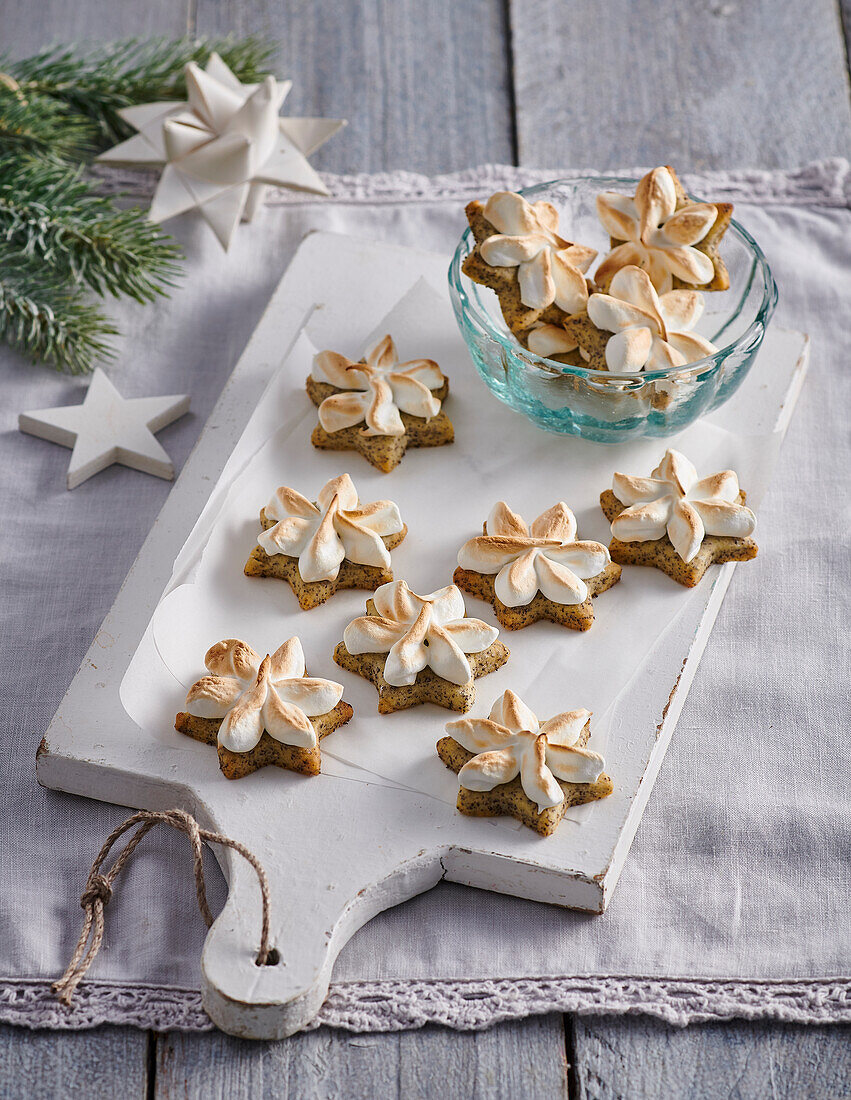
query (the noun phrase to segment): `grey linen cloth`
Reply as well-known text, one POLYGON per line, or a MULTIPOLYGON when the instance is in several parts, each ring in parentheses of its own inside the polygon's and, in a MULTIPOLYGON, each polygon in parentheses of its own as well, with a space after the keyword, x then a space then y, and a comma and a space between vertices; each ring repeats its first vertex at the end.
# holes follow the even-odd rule
MULTIPOLYGON (((447 884, 373 919, 341 952, 330 996, 317 1021, 360 1030, 391 1030, 436 1021, 467 1028, 556 1008, 585 1012, 648 1012, 677 1023, 737 1016, 825 1022, 851 1019, 849 947, 848 632, 849 555, 847 477, 851 459, 847 318, 851 314, 849 168, 836 160, 792 172, 727 172, 686 178, 694 193, 736 202, 736 215, 764 247, 781 290, 775 323, 811 333, 812 365, 759 520, 760 557, 735 574, 608 913, 597 917, 447 884)), ((185 837, 155 830, 140 847, 108 907, 105 945, 70 1012, 56 1005, 48 985, 63 969, 80 929, 79 898, 92 857, 126 810, 39 789, 33 764, 40 738, 169 491, 168 483, 115 466, 69 494, 63 487, 69 451, 17 432, 17 412, 79 401, 85 385, 33 365, 3 348, 0 478, 3 553, 0 655, 3 726, 0 859, 0 1019, 34 1027, 85 1027, 104 1021, 192 1029, 211 1027, 199 1004, 199 957, 206 929, 195 907, 190 850, 185 837)), ((284 269, 305 233, 317 228, 451 252, 464 225, 463 204, 472 197, 576 172, 487 167, 433 179, 400 173, 371 177, 329 177, 330 200, 278 193, 253 225, 240 228, 226 256, 203 224, 187 216, 172 224, 188 252, 187 276, 168 302, 115 308, 125 337, 110 375, 126 396, 189 392, 193 413, 159 434, 179 470, 284 269)), ((221 906, 226 888, 212 859, 208 861, 211 904, 221 906)))

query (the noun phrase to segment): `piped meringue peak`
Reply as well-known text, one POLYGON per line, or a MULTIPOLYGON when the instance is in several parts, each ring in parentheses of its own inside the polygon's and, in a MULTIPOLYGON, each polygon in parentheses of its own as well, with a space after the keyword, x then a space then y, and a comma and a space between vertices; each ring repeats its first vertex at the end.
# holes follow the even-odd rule
POLYGON ((474 816, 510 814, 546 836, 557 827, 567 806, 602 798, 612 791, 611 780, 602 773, 606 763, 601 755, 585 748, 590 732, 591 711, 581 708, 561 713, 542 723, 514 692, 508 689, 494 704, 487 719, 466 718, 446 723, 447 737, 438 742, 438 754, 458 775, 460 787, 458 809, 474 816))
POLYGON ((299 574, 305 582, 329 581, 337 579, 342 561, 388 570, 392 561, 383 537, 401 534, 405 529, 397 504, 387 499, 362 506, 350 475, 345 473, 328 481, 320 491, 316 505, 290 487, 278 487, 264 510, 265 518, 276 522, 258 535, 259 546, 269 555, 281 554, 297 558, 299 574))
POLYGON ((701 317, 706 302, 699 291, 680 289, 658 294, 647 271, 632 264, 618 270, 612 279, 608 293, 592 293, 587 304, 588 317, 597 328, 613 333, 605 347, 606 366, 614 373, 634 373, 644 370, 657 370, 683 366, 713 354, 719 349, 708 340, 690 331, 701 317))
POLYGON ((598 285, 605 286, 615 273, 625 266, 638 266, 646 270, 657 292, 663 294, 680 285, 716 290, 727 289, 730 284, 726 269, 715 248, 729 223, 732 205, 691 201, 686 195, 673 168, 661 165, 640 179, 633 197, 607 190, 597 196, 597 210, 600 220, 612 239, 613 249, 602 261, 594 275, 598 285))
POLYGON ((608 549, 598 542, 577 541, 577 524, 574 514, 564 502, 559 502, 539 515, 530 525, 501 500, 492 509, 484 528, 484 534, 470 539, 459 550, 455 581, 466 590, 491 600, 501 624, 509 628, 523 626, 540 618, 548 618, 578 629, 586 629, 594 621, 589 597, 615 583, 621 573, 617 567, 612 568, 608 549), (534 600, 536 605, 532 616, 517 617, 516 610, 529 608, 534 600), (576 622, 566 610, 582 612, 576 622), (553 616, 553 605, 565 611, 553 616))
POLYGON ((406 431, 401 412, 428 421, 440 413, 441 401, 433 392, 444 388, 446 380, 437 363, 429 359, 416 359, 401 363, 392 338, 388 333, 367 351, 363 361, 355 362, 334 351, 322 351, 315 355, 311 377, 316 381, 328 383, 345 392, 332 394, 324 399, 319 406, 319 422, 326 432, 333 433, 364 423, 362 434, 369 436, 403 436, 406 431))
POLYGON ((670 448, 648 478, 614 473, 611 491, 600 496, 603 509, 610 521, 614 540, 610 548, 613 558, 624 563, 654 565, 689 587, 697 583, 712 562, 748 560, 756 556, 757 546, 749 537, 755 529, 756 517, 746 505, 734 470, 725 470, 700 479, 694 466, 682 453, 670 448), (654 543, 647 551, 634 552, 630 544, 654 543), (671 548, 676 556, 671 562, 671 548))
POLYGON ((269 763, 310 774, 319 772, 318 739, 349 719, 353 710, 341 701, 343 687, 334 681, 306 676, 303 648, 298 637, 292 637, 263 659, 246 642, 228 638, 213 645, 204 657, 208 673, 191 686, 186 698, 187 713, 177 715, 176 728, 194 738, 218 744, 222 769, 229 778, 236 778, 269 763), (271 743, 265 747, 260 741, 266 733, 271 743), (235 762, 231 754, 246 758, 235 762))
POLYGON ((569 315, 584 309, 588 294, 584 274, 596 256, 596 250, 567 241, 558 234, 559 216, 554 206, 544 200, 531 204, 522 196, 514 192, 502 191, 492 195, 484 205, 484 218, 499 232, 480 243, 481 258, 492 267, 517 267, 521 303, 531 308, 541 310, 554 303, 569 315))

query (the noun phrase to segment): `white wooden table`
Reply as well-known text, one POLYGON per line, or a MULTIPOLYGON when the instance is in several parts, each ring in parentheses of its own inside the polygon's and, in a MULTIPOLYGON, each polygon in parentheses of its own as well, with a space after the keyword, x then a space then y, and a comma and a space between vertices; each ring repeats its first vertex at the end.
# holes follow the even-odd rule
MULTIPOLYGON (((289 104, 295 113, 350 119, 346 140, 332 143, 313 159, 320 169, 349 172, 402 168, 426 172, 449 171, 488 161, 606 168, 668 161, 680 167, 789 166, 851 150, 848 51, 851 40, 851 0, 700 0, 340 0, 73 0, 7 0, 0 11, 2 49, 21 57, 49 44, 157 34, 265 32, 281 43, 276 68, 296 82, 289 104), (617 74, 609 86, 599 74, 617 74)), ((838 1097, 851 1095, 851 1029, 732 1023, 678 1030, 643 1018, 572 1018, 553 1014, 472 1034, 429 1028, 414 1032, 360 1036, 324 1029, 277 1043, 244 1043, 216 1033, 154 1035, 126 1027, 64 1034, 0 1027, 0 1097, 69 1097, 345 1097, 555 1097, 838 1097)))

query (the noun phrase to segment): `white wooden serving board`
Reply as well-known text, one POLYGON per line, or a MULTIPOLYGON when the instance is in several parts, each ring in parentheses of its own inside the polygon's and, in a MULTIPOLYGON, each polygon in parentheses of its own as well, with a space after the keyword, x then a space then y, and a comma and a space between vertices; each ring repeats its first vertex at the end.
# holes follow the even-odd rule
MULTIPOLYGON (((308 235, 287 271, 43 739, 38 756, 38 779, 45 786, 144 809, 183 807, 209 827, 241 840, 260 858, 269 875, 272 897, 272 941, 281 956, 278 965, 258 968, 254 962, 259 932, 260 899, 254 872, 228 850, 215 850, 229 884, 228 902, 208 934, 201 961, 203 1003, 214 1022, 226 1032, 253 1038, 283 1037, 300 1029, 316 1014, 327 992, 334 960, 350 936, 373 916, 444 879, 601 914, 610 898, 735 566, 714 567, 692 599, 688 598, 610 709, 605 754, 616 788, 609 798, 571 815, 553 837, 543 838, 508 821, 464 818, 454 808, 455 778, 433 757, 446 785, 424 794, 418 783, 366 770, 345 752, 347 730, 369 731, 371 722, 393 722, 370 705, 358 705, 352 723, 323 742, 323 775, 310 779, 269 768, 234 783, 221 777, 214 750, 174 733, 172 700, 152 700, 153 719, 136 723, 127 713, 121 688, 132 681, 133 657, 150 643, 149 623, 162 594, 180 582, 182 563, 223 504, 228 482, 217 482, 268 384, 298 340, 308 317, 321 316, 325 345, 343 350, 362 345, 379 321, 422 276, 444 293, 447 257, 321 233, 308 235)), ((785 433, 807 366, 807 337, 776 329, 768 333, 758 361, 739 393, 711 419, 742 441, 754 440, 766 471, 785 433)), ((458 336, 450 411, 459 435, 479 403, 495 402, 475 376, 458 336), (457 393, 473 395, 464 405, 457 393)), ((503 672, 479 681, 476 713, 484 713, 505 685, 489 686, 522 655, 520 632, 504 636, 514 654, 503 672)), ((506 409, 506 431, 533 432, 536 445, 545 437, 555 459, 563 437, 546 437, 506 409)), ((449 714, 422 706, 424 738, 433 747, 449 714)), ((319 668, 308 651, 310 669, 345 682, 347 699, 358 692, 354 680, 327 660, 319 668)), ((338 468, 351 470, 357 485, 364 461, 355 455, 338 468)), ((287 617, 280 638, 301 630, 297 611, 287 617)), ((580 684, 574 683, 564 706, 584 705, 580 684)), ((477 501, 473 525, 480 523, 493 501, 477 501)), ((483 603, 468 600, 468 612, 487 618, 483 603)), ((258 487, 258 508, 275 485, 258 487)), ((610 448, 611 469, 617 468, 618 449, 610 448)), ((330 614, 334 601, 309 615, 330 614)))

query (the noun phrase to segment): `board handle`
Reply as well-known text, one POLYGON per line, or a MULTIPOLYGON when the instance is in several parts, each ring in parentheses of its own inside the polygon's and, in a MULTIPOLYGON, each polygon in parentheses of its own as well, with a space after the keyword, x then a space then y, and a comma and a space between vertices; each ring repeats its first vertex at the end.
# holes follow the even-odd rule
POLYGON ((386 821, 399 820, 400 809, 410 807, 410 793, 395 789, 347 783, 349 795, 368 795, 369 816, 354 816, 347 829, 315 829, 314 843, 297 854, 291 848, 283 852, 268 827, 241 833, 268 873, 271 896, 271 956, 267 965, 257 965, 262 900, 256 874, 243 861, 228 855, 223 868, 229 883, 228 902, 208 932, 201 959, 203 1006, 218 1028, 236 1036, 259 1039, 280 1039, 303 1029, 316 1015, 327 995, 334 961, 349 938, 376 914, 436 885, 444 877, 443 846, 424 851, 402 830, 387 829, 386 821))

